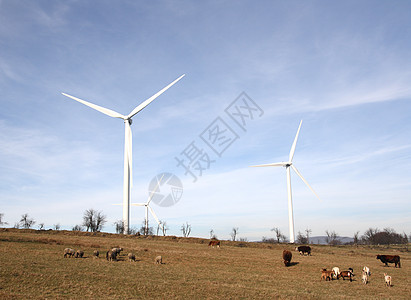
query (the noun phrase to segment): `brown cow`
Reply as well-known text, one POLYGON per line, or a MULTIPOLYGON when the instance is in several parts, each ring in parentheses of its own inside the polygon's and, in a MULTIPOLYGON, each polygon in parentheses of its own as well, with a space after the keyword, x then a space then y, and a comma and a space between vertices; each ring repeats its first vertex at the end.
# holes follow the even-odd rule
POLYGON ((351 283, 353 280, 353 275, 354 277, 353 270, 352 268, 348 268, 348 271, 341 271, 340 273, 340 277, 342 277, 344 281, 346 277, 350 280, 351 283))
POLYGON ((292 253, 290 251, 286 250, 284 250, 283 253, 283 258, 285 266, 289 266, 292 258, 292 253))
POLYGON ((208 246, 212 246, 214 249, 214 246, 217 246, 217 248, 220 248, 220 241, 216 240, 211 240, 208 245, 208 246))
POLYGON ((385 266, 388 267, 388 263, 395 263, 395 267, 397 267, 397 264, 399 268, 401 268, 400 260, 400 256, 396 255, 377 255, 376 259, 380 259, 382 263, 385 263, 385 266))

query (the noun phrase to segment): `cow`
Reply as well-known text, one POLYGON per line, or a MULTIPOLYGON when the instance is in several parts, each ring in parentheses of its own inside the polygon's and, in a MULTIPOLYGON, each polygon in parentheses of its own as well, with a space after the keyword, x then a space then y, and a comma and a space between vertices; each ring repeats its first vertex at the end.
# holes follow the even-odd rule
POLYGON ((211 240, 208 245, 208 246, 212 246, 214 249, 214 246, 217 246, 215 247, 220 248, 220 241, 216 240, 211 240))
POLYGON ((294 249, 300 253, 300 255, 306 255, 304 254, 311 255, 311 247, 307 246, 298 246, 300 247, 297 247, 294 249))
POLYGON ((340 273, 340 277, 342 277, 344 281, 346 277, 350 280, 351 283, 353 280, 353 275, 354 277, 353 270, 352 268, 349 268, 348 271, 343 271, 340 273))
POLYGON ((94 250, 93 255, 94 258, 98 258, 99 256, 99 251, 98 250, 94 250))
POLYGON ((320 281, 322 281, 324 278, 326 282, 328 279, 329 281, 333 280, 333 276, 334 272, 332 271, 327 271, 326 269, 322 269, 321 272, 321 277, 320 281))
POLYGON ((387 275, 389 274, 384 273, 385 281, 386 286, 387 286, 391 287, 392 285, 392 280, 391 276, 387 275))
POLYGON ((292 254, 291 252, 287 250, 283 250, 283 259, 285 266, 289 266, 292 258, 292 254))
POLYGON ((396 255, 377 255, 376 259, 382 260, 380 261, 385 264, 386 267, 388 267, 388 263, 395 263, 395 267, 397 267, 397 264, 399 268, 401 268, 400 257, 400 256, 396 255))
POLYGON ((370 269, 366 266, 363 267, 363 272, 367 274, 368 276, 372 276, 371 275, 370 269))

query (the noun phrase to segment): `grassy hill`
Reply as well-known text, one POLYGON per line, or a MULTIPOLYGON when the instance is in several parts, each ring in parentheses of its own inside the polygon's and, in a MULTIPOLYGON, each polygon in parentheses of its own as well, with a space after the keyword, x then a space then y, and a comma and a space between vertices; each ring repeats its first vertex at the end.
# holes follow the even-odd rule
POLYGON ((410 264, 411 256, 406 246, 375 247, 361 246, 340 246, 312 245, 312 256, 300 256, 297 252, 293 251, 292 266, 286 268, 282 262, 282 249, 294 250, 295 245, 222 241, 221 249, 207 247, 208 240, 199 238, 126 236, 106 233, 93 233, 62 231, 46 231, 7 229, 0 229, 0 299, 42 299, 46 298, 89 299, 132 299, 151 298, 166 299, 175 298, 200 299, 209 298, 213 299, 230 298, 238 299, 301 298, 340 298, 409 299, 411 294, 410 264), (336 266, 343 270, 352 267, 356 276, 353 282, 338 280, 328 282, 320 281, 322 267, 329 269, 336 266), (98 249, 103 257, 106 250, 116 246, 123 247, 124 251, 117 262, 109 262, 102 257, 93 260, 92 253, 98 249), (386 267, 376 258, 376 254, 397 254, 401 256, 402 268, 386 267), (85 258, 62 258, 65 247, 84 250, 85 258), (370 268, 372 274, 369 285, 364 286, 361 281, 361 269, 365 264, 370 268), (384 271, 393 277, 393 287, 389 288, 384 285, 384 271), (132 251, 137 257, 137 262, 129 262, 126 255, 132 251), (158 255, 162 255, 164 264, 155 266, 154 259, 158 255))

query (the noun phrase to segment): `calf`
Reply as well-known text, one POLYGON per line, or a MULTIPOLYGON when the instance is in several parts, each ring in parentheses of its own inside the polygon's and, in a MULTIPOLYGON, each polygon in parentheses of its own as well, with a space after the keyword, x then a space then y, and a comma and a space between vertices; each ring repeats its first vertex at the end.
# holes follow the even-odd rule
POLYGON ((298 246, 300 247, 297 247, 294 249, 300 253, 300 255, 306 255, 304 254, 311 255, 311 248, 308 246, 298 246))
POLYGON ((327 271, 326 269, 322 269, 321 277, 320 281, 322 281, 324 278, 326 282, 328 279, 329 281, 333 280, 333 276, 334 272, 332 271, 327 271))
POLYGON ((385 281, 386 286, 387 286, 391 287, 392 285, 392 280, 391 276, 387 275, 389 274, 384 273, 385 281))
POLYGON ((128 256, 128 260, 131 261, 135 261, 136 259, 134 254, 133 253, 129 253, 128 256))
POLYGON ((292 254, 291 252, 287 250, 283 250, 283 259, 285 266, 289 266, 292 258, 292 254))
POLYGON ((353 273, 353 269, 351 268, 349 268, 348 271, 343 271, 340 273, 340 277, 344 278, 342 279, 345 280, 346 276, 350 281, 351 283, 354 275, 353 273))
POLYGON ((397 267, 397 264, 399 268, 401 268, 400 260, 400 256, 396 255, 377 255, 377 257, 376 258, 381 260, 382 264, 383 262, 388 268, 388 263, 395 263, 395 267, 397 267))

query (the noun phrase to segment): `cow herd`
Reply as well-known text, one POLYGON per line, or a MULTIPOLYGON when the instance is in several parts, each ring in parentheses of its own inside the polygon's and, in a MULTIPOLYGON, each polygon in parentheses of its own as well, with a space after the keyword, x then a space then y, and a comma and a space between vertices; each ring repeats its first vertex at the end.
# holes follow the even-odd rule
MULTIPOLYGON (((106 251, 105 257, 107 261, 118 261, 122 251, 123 251, 123 248, 119 247, 115 247, 110 249, 106 251)), ((77 258, 83 258, 84 254, 84 251, 80 250, 75 251, 74 249, 70 248, 65 248, 64 251, 64 258, 70 257, 77 258)), ((130 252, 127 256, 129 262, 136 262, 136 255, 130 252)), ((157 256, 154 260, 155 265, 156 264, 163 264, 162 260, 162 256, 157 256)), ((100 257, 100 253, 98 250, 94 250, 93 253, 93 258, 97 259, 100 257)))
MULTIPOLYGON (((335 267, 331 270, 327 270, 326 268, 321 269, 321 275, 320 280, 330 281, 341 278, 344 280, 347 279, 351 282, 353 281, 354 273, 353 269, 349 268, 345 271, 340 271, 339 267, 335 267)), ((400 260, 400 256, 396 255, 377 255, 376 259, 378 259, 388 267, 388 263, 392 263, 395 264, 395 269, 398 265, 399 269, 401 266, 400 260)), ((361 280, 365 284, 367 284, 371 275, 370 269, 366 266, 363 267, 361 280)), ((283 250, 283 261, 286 267, 291 265, 292 253, 288 250, 283 250)), ((311 247, 307 246, 299 246, 294 249, 299 252, 300 255, 311 255, 311 247)), ((385 285, 391 287, 392 285, 392 277, 384 272, 385 285)))
MULTIPOLYGON (((348 268, 348 270, 340 271, 339 267, 333 267, 331 271, 325 268, 321 269, 321 275, 320 280, 329 281, 337 280, 341 278, 344 280, 346 279, 352 282, 354 276, 354 271, 352 268, 348 268)), ((393 263, 397 267, 401 268, 400 257, 397 255, 377 255, 377 258, 388 267, 388 263, 393 263)), ((124 248, 116 247, 106 251, 105 257, 107 261, 117 261, 124 248)), ((84 255, 84 251, 80 250, 75 251, 73 248, 64 248, 64 257, 83 258, 84 255)), ((370 269, 365 265, 362 271, 361 281, 365 284, 368 284, 371 274, 370 269)), ((311 246, 300 246, 295 248, 295 251, 298 251, 300 255, 306 256, 311 256, 311 246)), ((282 255, 284 264, 287 267, 291 265, 292 253, 288 250, 284 250, 282 255)), ((385 284, 390 287, 392 286, 392 277, 384 272, 385 284)), ((210 247, 216 247, 220 248, 220 241, 216 240, 211 240, 208 245, 210 247)), ((128 253, 127 257, 129 262, 136 261, 136 256, 132 253, 128 253)), ((154 260, 154 264, 163 264, 162 256, 157 256, 154 260)), ((93 256, 95 258, 99 258, 99 251, 94 249, 93 256)))

